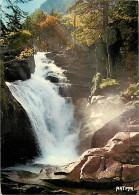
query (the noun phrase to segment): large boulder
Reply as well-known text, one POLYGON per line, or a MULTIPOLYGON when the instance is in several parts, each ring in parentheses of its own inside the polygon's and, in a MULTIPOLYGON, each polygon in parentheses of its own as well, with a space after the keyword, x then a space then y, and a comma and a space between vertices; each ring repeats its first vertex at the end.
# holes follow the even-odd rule
POLYGON ((120 186, 124 184, 126 186, 130 182, 137 184, 135 190, 138 189, 137 182, 139 179, 139 175, 134 173, 138 173, 138 161, 139 157, 137 154, 139 147, 139 132, 119 132, 110 140, 108 142, 105 146, 106 147, 89 149, 82 154, 78 160, 65 166, 60 167, 56 168, 43 168, 40 174, 40 179, 47 181, 57 184, 61 185, 87 187, 95 188, 99 189, 112 188, 120 185, 120 186))

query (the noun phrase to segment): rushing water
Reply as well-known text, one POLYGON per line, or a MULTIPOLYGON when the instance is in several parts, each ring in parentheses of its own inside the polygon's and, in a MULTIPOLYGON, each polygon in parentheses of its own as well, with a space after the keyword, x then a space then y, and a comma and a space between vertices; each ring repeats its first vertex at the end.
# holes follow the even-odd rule
POLYGON ((36 65, 34 74, 32 74, 31 79, 24 81, 18 81, 11 83, 7 83, 8 86, 13 95, 26 111, 28 115, 34 131, 40 150, 40 157, 34 160, 34 163, 57 165, 61 165, 72 161, 77 158, 76 148, 78 140, 78 131, 74 124, 74 108, 72 104, 67 102, 66 98, 59 96, 59 88, 57 84, 52 83, 48 80, 45 80, 46 76, 50 74, 59 78, 60 83, 66 82, 66 78, 63 73, 63 70, 55 65, 53 61, 51 61, 46 57, 44 52, 38 52, 35 56, 35 63, 36 65))

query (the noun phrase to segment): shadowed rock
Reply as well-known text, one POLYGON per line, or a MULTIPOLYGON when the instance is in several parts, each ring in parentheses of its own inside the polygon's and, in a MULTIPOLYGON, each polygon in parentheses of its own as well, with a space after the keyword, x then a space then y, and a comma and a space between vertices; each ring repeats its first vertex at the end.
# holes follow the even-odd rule
POLYGON ((128 106, 125 111, 117 117, 113 119, 109 122, 107 123, 101 128, 95 132, 92 138, 91 146, 92 148, 101 147, 105 146, 105 145, 109 139, 110 139, 117 133, 122 131, 131 132, 139 132, 139 128, 138 113, 138 106, 128 106))
POLYGON ((50 75, 46 77, 46 80, 50 80, 50 82, 55 83, 59 83, 59 79, 57 77, 53 76, 50 76, 50 75))
POLYGON ((25 80, 30 78, 31 77, 31 73, 33 73, 35 69, 35 64, 33 56, 25 60, 13 60, 6 62, 5 62, 4 66, 5 64, 5 71, 4 69, 5 76, 5 80, 10 81, 21 80, 25 80))
POLYGON ((2 167, 12 166, 18 163, 24 163, 28 161, 33 159, 34 157, 38 155, 38 148, 35 136, 32 129, 29 119, 25 111, 12 95, 7 86, 5 84, 5 94, 3 94, 4 98, 2 98, 1 115, 1 152, 1 163, 2 167))

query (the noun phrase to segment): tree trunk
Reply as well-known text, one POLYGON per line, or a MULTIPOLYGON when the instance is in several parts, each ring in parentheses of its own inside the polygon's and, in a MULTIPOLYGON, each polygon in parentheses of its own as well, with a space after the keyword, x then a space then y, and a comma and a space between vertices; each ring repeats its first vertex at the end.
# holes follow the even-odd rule
POLYGON ((105 30, 108 24, 108 1, 107 0, 103 0, 103 29, 105 30))
MULTIPOLYGON (((112 78, 112 62, 111 55, 109 50, 109 46, 107 46, 107 52, 108 56, 107 65, 107 78, 112 78)), ((107 44, 107 43, 106 42, 106 44, 107 44)))
POLYGON ((76 27, 76 13, 74 13, 74 31, 73 44, 75 47, 76 43, 76 37, 75 33, 76 27))

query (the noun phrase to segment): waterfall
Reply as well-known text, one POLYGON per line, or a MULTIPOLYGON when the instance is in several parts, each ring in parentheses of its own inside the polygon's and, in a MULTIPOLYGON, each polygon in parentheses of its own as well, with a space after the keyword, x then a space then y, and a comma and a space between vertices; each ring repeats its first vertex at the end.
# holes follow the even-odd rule
POLYGON ((74 124, 74 108, 71 103, 67 102, 66 98, 59 96, 59 86, 45 79, 49 74, 56 76, 59 80, 61 85, 67 80, 63 73, 65 71, 55 65, 53 61, 49 60, 45 55, 47 53, 39 52, 34 56, 35 60, 35 65, 36 65, 34 74, 32 74, 30 79, 25 81, 16 81, 11 83, 7 82, 7 84, 12 94, 16 99, 23 107, 26 111, 30 120, 38 145, 40 149, 40 156, 34 160, 34 163, 57 165, 62 165, 75 160, 77 157, 76 148, 78 141, 78 130, 74 124))

